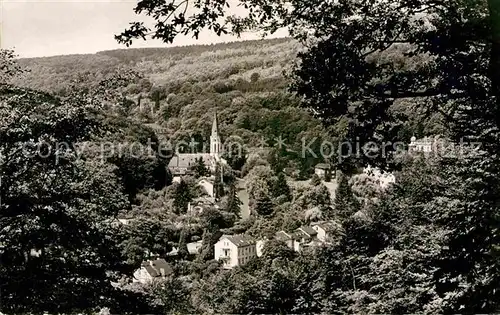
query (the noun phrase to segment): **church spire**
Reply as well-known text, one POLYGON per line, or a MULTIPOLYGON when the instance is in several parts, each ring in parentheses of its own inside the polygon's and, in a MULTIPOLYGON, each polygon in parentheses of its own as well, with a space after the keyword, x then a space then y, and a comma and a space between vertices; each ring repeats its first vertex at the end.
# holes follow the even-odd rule
POLYGON ((218 136, 218 125, 217 112, 216 114, 215 112, 214 117, 212 128, 212 137, 217 136, 218 136))
POLYGON ((220 157, 221 149, 221 140, 218 133, 218 124, 217 113, 214 114, 214 119, 212 127, 212 133, 210 137, 210 153, 217 161, 220 157))

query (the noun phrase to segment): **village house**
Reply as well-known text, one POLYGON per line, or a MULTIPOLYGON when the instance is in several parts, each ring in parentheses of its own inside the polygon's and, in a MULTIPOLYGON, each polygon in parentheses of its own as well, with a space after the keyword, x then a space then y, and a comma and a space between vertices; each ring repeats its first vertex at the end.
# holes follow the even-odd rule
MULTIPOLYGON (((408 150, 410 153, 417 152, 421 152, 425 153, 436 152, 443 149, 443 147, 449 142, 444 138, 438 135, 434 136, 425 137, 422 139, 418 139, 414 136, 410 138, 410 143, 408 146, 408 150)), ((445 151, 441 153, 446 153, 445 151)))
POLYGON ((275 234, 275 239, 283 242, 290 248, 294 250, 298 251, 298 247, 296 247, 300 244, 296 244, 295 239, 295 237, 293 233, 288 233, 284 231, 280 231, 275 234))
POLYGON ((296 239, 302 243, 309 242, 313 240, 317 235, 318 234, 312 227, 308 226, 303 226, 295 230, 295 233, 296 239))
POLYGON ((135 271, 133 275, 133 281, 138 282, 144 284, 148 284, 152 282, 156 279, 161 279, 173 273, 172 267, 163 259, 152 260, 146 261, 142 263, 140 268, 135 271))
POLYGON ((324 221, 323 222, 319 222, 313 223, 311 225, 313 229, 317 232, 317 239, 322 242, 329 243, 331 242, 341 229, 342 228, 340 224, 339 223, 324 221))
POLYGON ((223 261, 223 267, 226 269, 231 269, 237 266, 240 266, 245 264, 252 259, 257 256, 256 241, 251 237, 244 235, 223 235, 215 245, 214 248, 214 255, 216 260, 223 261))
POLYGON ((204 209, 211 208, 211 207, 218 208, 215 198, 209 197, 198 197, 200 198, 195 198, 195 199, 188 203, 187 212, 187 214, 194 215, 198 215, 202 213, 204 209))
POLYGON ((303 249, 304 247, 309 246, 311 242, 315 241, 317 238, 317 234, 318 234, 312 227, 308 226, 303 226, 295 230, 294 235, 295 242, 294 246, 294 250, 299 251, 303 249))
POLYGON ((327 173, 329 175, 331 175, 332 169, 330 165, 325 163, 320 163, 315 166, 315 173, 319 178, 324 179, 327 177, 327 173))
POLYGON ((434 139, 431 137, 426 137, 422 139, 418 139, 414 136, 410 138, 409 151, 412 152, 423 152, 425 153, 432 152, 434 143, 434 139))

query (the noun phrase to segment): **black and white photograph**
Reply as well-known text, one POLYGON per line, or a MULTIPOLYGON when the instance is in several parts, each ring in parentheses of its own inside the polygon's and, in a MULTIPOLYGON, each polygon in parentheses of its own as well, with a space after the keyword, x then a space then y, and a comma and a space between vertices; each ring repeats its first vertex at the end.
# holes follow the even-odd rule
POLYGON ((0 0, 0 315, 135 314, 500 314, 500 0, 0 0))

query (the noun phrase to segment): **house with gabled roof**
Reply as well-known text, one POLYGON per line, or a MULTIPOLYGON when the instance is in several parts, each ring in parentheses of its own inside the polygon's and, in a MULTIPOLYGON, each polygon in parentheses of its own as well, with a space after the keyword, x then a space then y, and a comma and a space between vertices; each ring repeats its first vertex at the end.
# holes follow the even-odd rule
POLYGON ((138 282, 143 284, 147 284, 152 282, 156 279, 161 279, 173 273, 172 267, 163 259, 157 259, 155 260, 151 260, 142 262, 141 267, 134 272, 133 277, 134 275, 133 281, 138 282))
POLYGON ((294 240, 295 242, 294 234, 292 233, 288 233, 284 231, 280 231, 275 234, 275 239, 276 239, 283 242, 289 247, 292 249, 294 249, 294 240))
POLYGON ((309 241, 313 239, 317 236, 317 231, 312 228, 313 227, 307 226, 304 226, 300 227, 295 230, 295 235, 298 240, 303 242, 305 241, 309 241))
POLYGON ((216 260, 223 262, 223 266, 225 269, 229 269, 246 264, 249 261, 257 256, 256 241, 251 237, 247 235, 223 235, 215 245, 214 248, 214 256, 216 260))
POLYGON ((341 228, 340 224, 339 223, 323 221, 321 222, 312 223, 312 227, 317 233, 317 239, 323 242, 329 242, 338 232, 341 228))

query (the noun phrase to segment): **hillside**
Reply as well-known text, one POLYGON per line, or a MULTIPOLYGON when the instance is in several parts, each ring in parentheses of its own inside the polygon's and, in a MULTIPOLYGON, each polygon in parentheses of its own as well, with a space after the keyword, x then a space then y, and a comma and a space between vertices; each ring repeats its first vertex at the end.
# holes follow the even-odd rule
MULTIPOLYGON (((295 57, 300 48, 298 43, 289 39, 266 40, 237 42, 212 45, 165 48, 132 49, 107 51, 86 55, 74 55, 40 58, 20 59, 21 65, 31 71, 14 82, 18 85, 65 95, 74 88, 91 92, 104 86, 112 86, 106 93, 113 90, 114 96, 105 98, 113 115, 153 128, 161 141, 174 143, 194 139, 201 144, 196 149, 202 151, 210 130, 212 117, 217 111, 221 132, 224 140, 243 142, 249 148, 261 145, 263 140, 272 147, 276 138, 282 136, 290 152, 301 152, 302 138, 312 139, 317 136, 326 135, 318 120, 314 119, 307 111, 298 107, 300 101, 286 89, 290 80, 286 75, 294 64, 295 57)), ((313 164, 320 160, 313 157, 302 159, 296 154, 287 158, 290 163, 295 162, 301 164, 303 173, 310 171, 313 164)))

